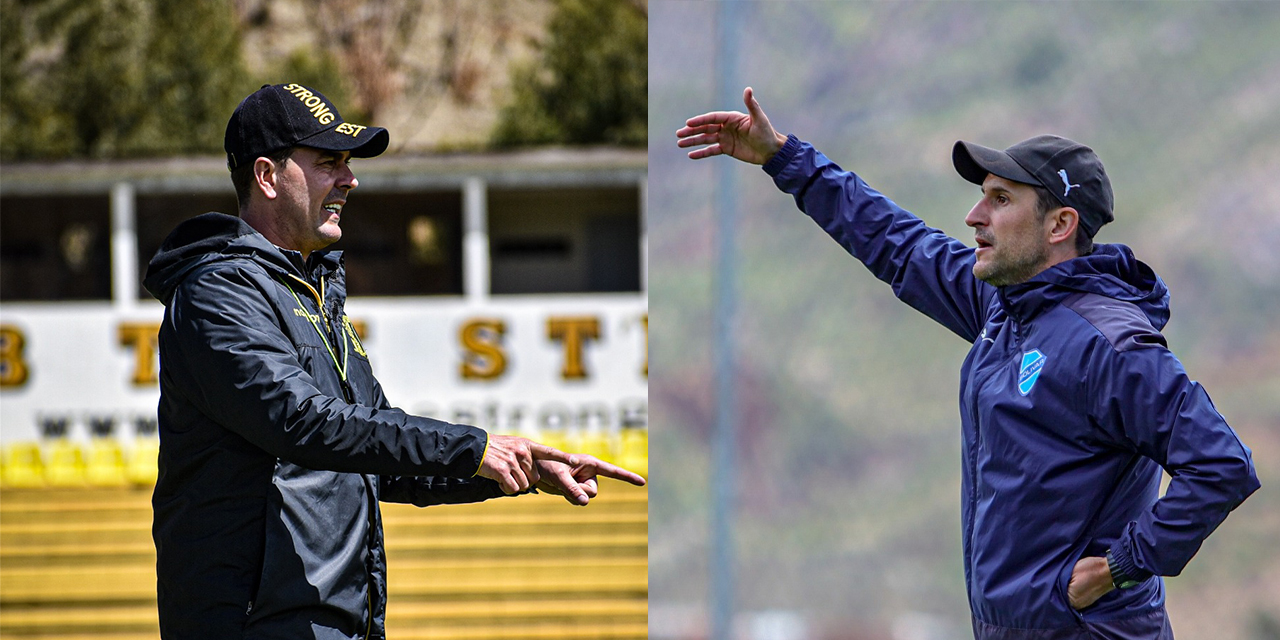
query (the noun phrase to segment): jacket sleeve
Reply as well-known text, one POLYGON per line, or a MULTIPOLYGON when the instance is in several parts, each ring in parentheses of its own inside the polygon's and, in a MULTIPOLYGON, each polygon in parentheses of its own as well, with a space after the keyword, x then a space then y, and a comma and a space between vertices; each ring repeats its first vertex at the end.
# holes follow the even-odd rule
MULTIPOLYGON (((379 479, 379 496, 381 501, 412 504, 421 507, 443 504, 473 503, 507 495, 496 481, 484 477, 458 478, 439 476, 413 476, 381 475, 379 479)), ((386 410, 393 409, 379 382, 373 381, 373 406, 386 410)))
POLYGON ((1091 418, 1122 447, 1158 462, 1172 478, 1164 495, 1147 511, 1127 525, 1110 552, 1119 569, 1138 581, 1154 575, 1177 576, 1216 527, 1260 485, 1249 450, 1217 411, 1202 386, 1189 378, 1178 359, 1166 348, 1154 345, 1125 351, 1102 350, 1089 368, 1092 398, 1099 398, 1091 418))
POLYGON ((974 250, 938 230, 929 227, 920 219, 869 187, 855 174, 845 171, 808 144, 790 135, 783 148, 762 168, 773 177, 778 188, 794 196, 799 209, 810 217, 853 256, 864 263, 877 278, 889 284, 900 299, 970 342, 976 340, 985 322, 985 311, 996 290, 973 276, 974 250))
POLYGON ((379 477, 380 487, 380 499, 385 502, 406 503, 422 507, 444 504, 456 504, 480 502, 505 495, 498 483, 487 478, 478 477, 470 478, 454 478, 439 476, 392 476, 384 475, 379 477))
POLYGON ((316 382, 300 362, 294 346, 280 328, 280 321, 268 300, 271 283, 263 273, 222 263, 216 268, 196 271, 174 293, 163 330, 172 332, 180 362, 161 363, 182 380, 182 387, 196 406, 211 419, 274 456, 311 469, 374 474, 411 475, 426 474, 469 479, 478 470, 487 440, 484 430, 410 415, 400 410, 351 404, 321 392, 316 382))

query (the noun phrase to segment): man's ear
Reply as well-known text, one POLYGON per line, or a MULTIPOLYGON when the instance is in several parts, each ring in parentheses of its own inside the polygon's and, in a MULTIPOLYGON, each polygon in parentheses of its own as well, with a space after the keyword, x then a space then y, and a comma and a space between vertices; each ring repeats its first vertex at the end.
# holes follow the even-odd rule
POLYGON ((255 160, 253 169, 255 185, 268 200, 274 200, 278 195, 277 187, 279 178, 280 165, 265 157, 260 157, 255 160))
POLYGON ((1079 214, 1073 207, 1061 207, 1049 213, 1046 217, 1047 230, 1049 234, 1048 240, 1052 245, 1072 240, 1079 223, 1079 214))

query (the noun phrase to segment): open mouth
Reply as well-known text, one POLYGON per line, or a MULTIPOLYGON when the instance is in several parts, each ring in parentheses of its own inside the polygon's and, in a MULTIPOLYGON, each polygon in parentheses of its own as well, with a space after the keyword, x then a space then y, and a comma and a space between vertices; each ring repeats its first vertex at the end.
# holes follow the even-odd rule
POLYGON ((340 217, 343 206, 343 203, 339 202, 333 202, 335 203, 330 203, 323 206, 322 209, 327 212, 334 216, 340 217))
POLYGON ((990 248, 992 245, 992 243, 980 237, 975 237, 975 241, 978 249, 986 248, 990 248))

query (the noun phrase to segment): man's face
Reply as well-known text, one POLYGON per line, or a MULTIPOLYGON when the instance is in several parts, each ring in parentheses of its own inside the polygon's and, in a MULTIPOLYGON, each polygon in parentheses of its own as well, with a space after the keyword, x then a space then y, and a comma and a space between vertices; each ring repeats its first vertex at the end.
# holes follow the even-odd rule
POLYGON ((278 203, 276 220, 277 240, 283 248, 297 250, 305 255, 328 246, 341 238, 340 217, 348 192, 359 184, 349 168, 350 151, 328 151, 307 147, 297 147, 290 158, 278 167, 278 203))
POLYGON ((1030 186, 989 174, 982 184, 983 197, 964 219, 967 225, 974 228, 977 245, 976 260, 973 270, 974 276, 996 287, 1024 282, 1049 266, 1050 246, 1044 220, 1039 214, 1036 191, 1030 186))

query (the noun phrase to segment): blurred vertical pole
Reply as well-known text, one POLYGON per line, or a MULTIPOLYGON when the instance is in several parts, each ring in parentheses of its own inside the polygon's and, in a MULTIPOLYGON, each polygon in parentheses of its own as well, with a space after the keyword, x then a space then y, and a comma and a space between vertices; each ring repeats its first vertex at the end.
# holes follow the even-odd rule
POLYGON ((134 186, 128 182, 120 182, 112 185, 110 202, 111 222, 111 240, 112 298, 114 307, 120 311, 130 311, 138 304, 139 261, 136 239, 136 201, 134 186))
POLYGON ((476 177, 470 177, 464 180, 464 193, 463 286, 465 299, 470 303, 479 303, 487 299, 491 289, 491 272, 487 209, 487 186, 483 179, 476 177))
MULTIPOLYGON (((716 163, 717 189, 715 198, 717 255, 713 337, 716 414, 713 434, 711 479, 713 491, 711 557, 711 629, 710 640, 732 640, 735 599, 735 550, 733 531, 736 497, 736 429, 737 417, 734 321, 736 303, 735 246, 737 198, 735 173, 737 162, 726 157, 716 163)), ((747 3, 723 0, 718 4, 716 61, 715 70, 717 78, 716 109, 731 109, 740 102, 737 68, 737 42, 740 13, 747 3)))

